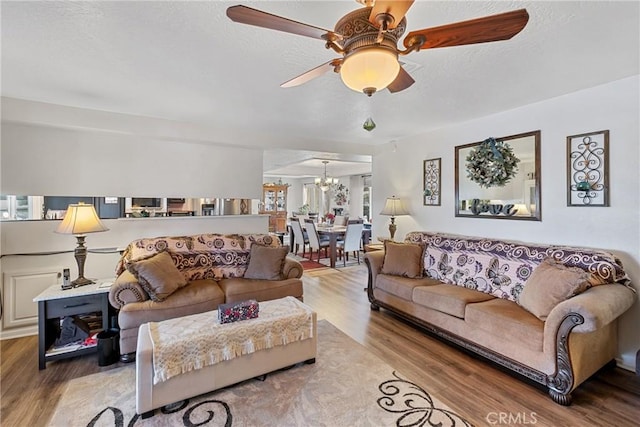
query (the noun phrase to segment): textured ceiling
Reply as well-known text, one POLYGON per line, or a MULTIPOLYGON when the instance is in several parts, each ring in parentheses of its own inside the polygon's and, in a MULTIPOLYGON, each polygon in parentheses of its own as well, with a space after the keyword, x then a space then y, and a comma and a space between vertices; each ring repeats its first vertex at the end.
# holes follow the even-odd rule
MULTIPOLYGON (((185 1, 133 2, 2 1, 2 96, 167 119, 204 125, 216 133, 219 142, 310 152, 336 151, 337 146, 349 147, 349 152, 372 153, 371 147, 459 122, 470 120, 639 73, 639 2, 416 1, 406 16, 408 31, 524 8, 530 13, 529 23, 521 33, 509 41, 421 51, 405 57, 416 83, 406 91, 392 94, 384 90, 370 98, 347 89, 333 72, 297 88, 281 89, 279 84, 337 56, 319 40, 234 23, 225 16, 226 7, 239 3, 331 30, 342 15, 361 6, 354 1, 200 2, 185 1), (362 122, 371 115, 379 126, 372 132, 363 131, 362 122)), ((269 164, 267 170, 281 168, 269 164)))

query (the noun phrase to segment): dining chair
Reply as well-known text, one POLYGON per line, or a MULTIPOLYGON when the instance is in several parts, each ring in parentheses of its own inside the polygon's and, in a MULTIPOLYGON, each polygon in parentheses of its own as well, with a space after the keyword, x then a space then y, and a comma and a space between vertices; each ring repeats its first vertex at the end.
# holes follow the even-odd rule
POLYGON ((294 252, 297 256, 299 249, 300 244, 302 244, 302 248, 303 252, 302 256, 304 257, 306 252, 306 246, 310 243, 306 232, 303 231, 299 218, 290 218, 290 225, 292 229, 295 244, 295 248, 294 252))
POLYGON ((305 219, 305 226, 307 233, 309 242, 310 252, 309 260, 312 260, 313 252, 314 248, 318 253, 318 263, 320 260, 320 255, 321 249, 325 249, 325 257, 328 257, 328 250, 330 243, 329 238, 325 237, 321 238, 320 237, 317 231, 315 222, 311 219, 305 219))
POLYGON ((347 224, 348 218, 347 216, 339 215, 334 216, 333 225, 340 226, 346 226, 347 224))
POLYGON ((349 252, 353 252, 357 255, 358 264, 360 264, 360 259, 359 257, 362 232, 365 225, 361 222, 355 222, 355 219, 354 222, 350 222, 347 226, 344 239, 342 242, 338 242, 337 246, 339 253, 343 260, 343 265, 346 266, 346 260, 347 262, 349 252))
MULTIPOLYGON (((364 224, 364 220, 360 218, 355 218, 357 219, 348 219, 346 225, 353 224, 364 224)), ((361 231, 361 236, 360 249, 364 251, 364 245, 368 243, 365 239, 365 233, 361 231)))

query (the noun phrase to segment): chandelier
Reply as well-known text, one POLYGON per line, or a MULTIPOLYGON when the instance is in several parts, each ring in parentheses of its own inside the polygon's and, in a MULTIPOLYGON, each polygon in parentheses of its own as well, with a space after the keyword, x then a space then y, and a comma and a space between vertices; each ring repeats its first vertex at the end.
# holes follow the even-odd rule
POLYGON ((315 184, 321 191, 325 192, 329 189, 331 185, 337 184, 339 180, 336 178, 327 177, 327 164, 330 162, 325 160, 321 162, 324 164, 324 177, 318 177, 314 179, 315 184))

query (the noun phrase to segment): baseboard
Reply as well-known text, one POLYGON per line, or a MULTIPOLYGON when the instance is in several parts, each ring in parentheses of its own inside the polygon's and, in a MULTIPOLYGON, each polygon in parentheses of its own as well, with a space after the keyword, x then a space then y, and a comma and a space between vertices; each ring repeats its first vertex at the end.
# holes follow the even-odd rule
POLYGON ((616 366, 622 369, 627 370, 634 373, 638 374, 637 370, 636 372, 636 367, 625 363, 624 362, 622 358, 617 358, 615 360, 616 362, 616 366))
POLYGON ((36 324, 32 326, 18 328, 14 328, 7 330, 0 331, 0 340, 11 339, 19 338, 28 336, 37 335, 38 333, 38 328, 36 324))

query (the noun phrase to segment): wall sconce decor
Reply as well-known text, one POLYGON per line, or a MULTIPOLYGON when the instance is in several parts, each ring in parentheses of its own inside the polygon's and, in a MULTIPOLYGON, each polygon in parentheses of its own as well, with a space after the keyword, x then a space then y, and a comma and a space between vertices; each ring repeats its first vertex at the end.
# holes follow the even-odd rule
POLYGON ((441 206, 441 158, 424 160, 423 167, 423 204, 426 206, 441 206))
POLYGON ((567 206, 609 206, 608 190, 609 184, 609 168, 608 164, 609 150, 609 130, 567 136, 567 206))

